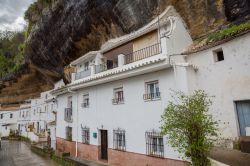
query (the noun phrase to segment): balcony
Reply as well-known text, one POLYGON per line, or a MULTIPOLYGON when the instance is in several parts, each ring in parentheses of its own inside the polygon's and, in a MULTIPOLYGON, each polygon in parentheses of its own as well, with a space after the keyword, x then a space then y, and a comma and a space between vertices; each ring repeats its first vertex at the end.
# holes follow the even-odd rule
MULTIPOLYGON (((99 56, 96 55, 94 59, 95 60, 95 64, 93 63, 90 65, 88 70, 83 71, 75 73, 72 74, 73 81, 83 79, 94 76, 97 74, 102 76, 101 72, 102 73, 105 73, 109 71, 109 70, 116 71, 115 69, 121 70, 120 69, 126 68, 126 66, 130 66, 131 69, 131 64, 134 65, 131 63, 140 61, 142 63, 146 62, 141 60, 147 59, 151 60, 149 59, 155 59, 152 57, 156 56, 156 57, 162 53, 161 43, 157 43, 152 45, 136 51, 132 53, 125 55, 123 54, 115 55, 112 57, 107 57, 103 55, 99 56)), ((135 65, 138 63, 134 63, 135 65)))
POLYGON ((119 104, 123 104, 124 102, 124 98, 114 98, 113 100, 112 98, 112 103, 115 105, 119 104))
POLYGON ((81 106, 83 108, 88 108, 89 107, 89 103, 82 103, 81 106))
POLYGON ((155 92, 157 93, 148 93, 143 95, 143 99, 146 100, 154 100, 162 98, 161 97, 161 96, 160 92, 155 92))
POLYGON ((91 70, 89 69, 84 71, 78 72, 77 72, 75 76, 75 80, 81 79, 87 77, 91 75, 91 70))
POLYGON ((153 45, 152 45, 144 48, 140 50, 139 50, 127 55, 125 55, 126 60, 125 61, 126 64, 129 64, 140 60, 145 59, 152 56, 159 54, 163 51, 161 51, 161 47, 160 43, 158 43, 153 45))
POLYGON ((64 120, 67 122, 73 122, 72 112, 72 108, 65 108, 64 116, 64 120))
POLYGON ((96 75, 98 73, 100 73, 107 70, 107 66, 104 64, 99 64, 101 65, 96 65, 95 67, 95 71, 96 75))

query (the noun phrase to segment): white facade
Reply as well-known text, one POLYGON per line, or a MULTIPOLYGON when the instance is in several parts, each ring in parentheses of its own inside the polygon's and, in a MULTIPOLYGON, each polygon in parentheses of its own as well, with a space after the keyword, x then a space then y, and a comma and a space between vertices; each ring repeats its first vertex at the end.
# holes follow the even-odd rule
MULTIPOLYGON (((92 68, 90 75, 76 80, 74 79, 75 75, 73 74, 72 83, 63 89, 55 90, 51 93, 57 94, 58 105, 57 128, 56 135, 58 138, 67 139, 66 134, 66 127, 72 127, 72 140, 78 142, 82 143, 82 127, 86 127, 90 129, 90 144, 100 146, 100 130, 107 130, 108 134, 108 148, 113 150, 113 130, 120 128, 126 131, 126 151, 146 155, 146 147, 145 132, 150 131, 159 131, 161 116, 170 98, 171 89, 187 91, 187 81, 185 68, 173 69, 170 62, 173 59, 178 59, 182 62, 185 59, 174 57, 170 59, 171 54, 181 53, 183 49, 192 43, 192 41, 180 18, 176 17, 171 17, 171 22, 166 22, 161 26, 161 30, 158 34, 158 39, 160 39, 161 48, 162 52, 156 55, 149 57, 127 64, 122 61, 123 56, 118 56, 118 67, 98 73, 92 68), (148 93, 147 82, 157 82, 158 91, 160 95, 156 98, 151 100, 144 97, 148 93), (111 102, 116 96, 114 91, 118 88, 123 89, 124 102, 118 104, 111 102), (65 121, 65 111, 71 104, 73 116, 72 121, 65 121), (89 98, 87 108, 84 104, 86 94, 89 98), (72 95, 72 105, 69 100, 72 95), (181 80, 181 84, 175 83, 181 80), (176 72, 180 73, 177 77, 176 72), (170 29, 169 33, 166 29, 170 29)), ((74 66, 82 65, 86 61, 92 60, 95 66, 101 62, 103 50, 96 52, 90 52, 85 58, 84 56, 73 62, 74 66)), ((179 159, 178 155, 168 144, 164 136, 164 158, 179 159)), ((78 144, 76 144, 76 157, 77 153, 78 144)))
MULTIPOLYGON (((240 136, 239 123, 237 112, 236 103, 239 101, 250 101, 250 49, 249 45, 250 41, 250 33, 244 35, 230 41, 214 47, 208 49, 200 52, 187 55, 187 62, 196 66, 197 66, 197 71, 190 70, 189 75, 189 88, 190 92, 196 89, 202 89, 206 91, 209 95, 214 96, 212 99, 213 103, 211 108, 211 112, 218 121, 219 119, 219 126, 221 135, 220 138, 230 139, 229 142, 232 143, 232 141, 237 139, 240 136), (218 50, 223 51, 224 56, 224 60, 216 61, 216 53, 218 50)), ((249 116, 250 114, 250 105, 249 107, 249 116)), ((228 145, 232 147, 232 144, 228 145)), ((247 118, 245 117, 248 122, 247 118)))
POLYGON ((19 112, 18 109, 11 109, 13 110, 0 111, 0 136, 3 137, 9 136, 9 135, 11 131, 15 132, 17 129, 17 121, 19 116, 19 112))

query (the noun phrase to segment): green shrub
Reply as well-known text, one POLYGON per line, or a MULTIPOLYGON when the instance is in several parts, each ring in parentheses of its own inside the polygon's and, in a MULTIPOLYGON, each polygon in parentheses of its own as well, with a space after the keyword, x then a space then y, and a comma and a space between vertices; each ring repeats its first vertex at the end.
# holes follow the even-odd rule
POLYGON ((192 161, 192 165, 197 166, 204 166, 211 165, 207 157, 209 151, 213 144, 214 140, 217 136, 216 129, 217 131, 217 122, 213 120, 212 116, 208 113, 211 102, 208 96, 204 91, 199 90, 190 95, 190 96, 180 92, 175 92, 174 102, 169 102, 169 103, 162 117, 162 123, 161 130, 163 134, 167 136, 168 142, 171 146, 177 150, 181 154, 182 154, 184 159, 189 159, 192 161))

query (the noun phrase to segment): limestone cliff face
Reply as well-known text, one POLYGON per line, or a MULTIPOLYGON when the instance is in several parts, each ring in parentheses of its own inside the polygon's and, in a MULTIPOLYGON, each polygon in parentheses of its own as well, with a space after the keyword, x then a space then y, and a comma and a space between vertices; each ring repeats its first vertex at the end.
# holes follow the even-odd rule
MULTIPOLYGON (((101 45, 109 39, 129 33, 146 24, 155 17, 169 5, 173 5, 177 11, 186 23, 188 29, 193 39, 199 38, 209 32, 219 28, 229 21, 233 21, 248 18, 250 6, 248 0, 237 0, 237 2, 232 0, 144 0, 68 0, 54 0, 53 4, 49 7, 43 9, 42 17, 35 23, 27 40, 26 52, 27 56, 26 59, 32 68, 39 72, 49 85, 53 82, 63 77, 63 69, 70 61, 91 50, 98 50, 101 45), (237 11, 244 8, 244 12, 232 12, 233 10, 237 11)), ((37 85, 29 85, 32 87, 37 85)), ((37 79, 35 76, 33 79, 37 79)))

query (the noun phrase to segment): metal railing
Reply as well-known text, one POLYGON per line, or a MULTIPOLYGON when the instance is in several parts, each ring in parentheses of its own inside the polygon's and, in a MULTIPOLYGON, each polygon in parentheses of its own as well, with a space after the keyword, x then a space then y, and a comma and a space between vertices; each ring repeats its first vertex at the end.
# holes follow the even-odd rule
POLYGON ((75 76, 75 80, 81 79, 87 77, 91 75, 91 70, 89 69, 84 71, 78 72, 77 72, 75 76))
POLYGON ((96 65, 95 68, 95 72, 96 74, 107 70, 107 66, 104 64, 99 64, 101 65, 96 65))
POLYGON ((152 45, 144 48, 140 50, 136 51, 125 56, 126 58, 125 63, 126 61, 126 65, 127 64, 137 61, 153 56, 161 53, 161 47, 160 43, 159 43, 152 45))
POLYGON ((120 98, 116 98, 112 99, 112 103, 115 104, 120 104, 124 103, 124 98, 122 97, 120 98))
POLYGON ((64 120, 67 122, 72 122, 73 121, 72 114, 72 108, 65 108, 64 116, 64 120))
POLYGON ((160 92, 155 92, 157 93, 151 93, 143 94, 143 98, 144 100, 148 100, 159 99, 161 96, 160 92))

